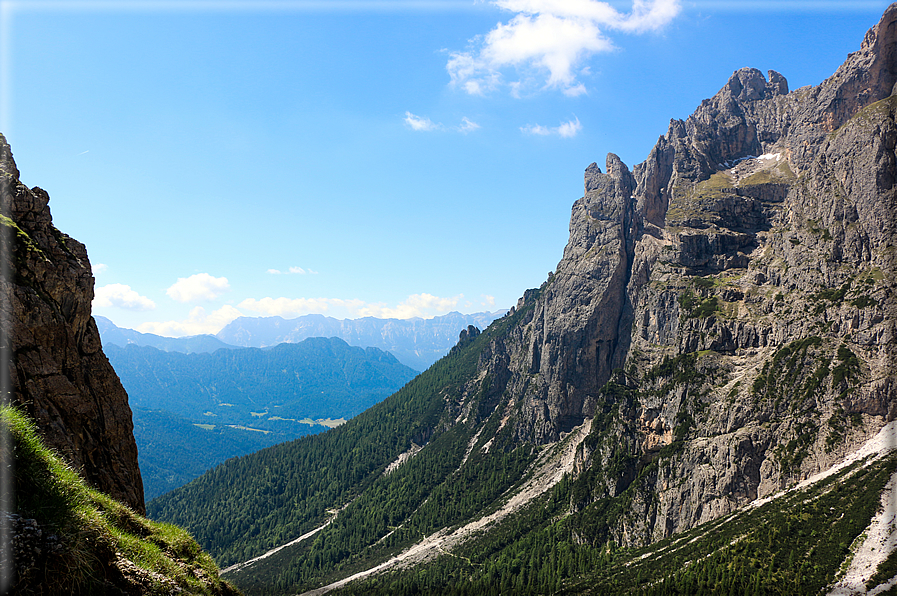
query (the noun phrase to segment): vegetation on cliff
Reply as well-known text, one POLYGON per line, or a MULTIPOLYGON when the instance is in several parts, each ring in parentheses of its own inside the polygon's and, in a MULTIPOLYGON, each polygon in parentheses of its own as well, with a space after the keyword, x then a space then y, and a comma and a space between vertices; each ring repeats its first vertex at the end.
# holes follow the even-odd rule
POLYGON ((14 567, 13 591, 18 594, 170 594, 174 592, 208 595, 228 595, 238 593, 221 579, 215 563, 184 530, 170 524, 153 522, 137 514, 133 510, 99 491, 89 487, 74 469, 43 443, 32 421, 19 410, 4 405, 0 410, 0 432, 9 433, 8 451, 2 454, 4 464, 14 470, 15 514, 7 518, 16 531, 12 537, 10 564, 14 567))

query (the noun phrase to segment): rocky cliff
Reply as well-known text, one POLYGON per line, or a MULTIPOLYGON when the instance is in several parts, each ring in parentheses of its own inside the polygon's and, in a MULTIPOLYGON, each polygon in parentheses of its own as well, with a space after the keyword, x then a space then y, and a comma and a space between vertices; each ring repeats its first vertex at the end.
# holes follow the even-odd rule
POLYGON ((85 246, 54 227, 48 205, 49 194, 37 187, 30 189, 22 183, 9 146, 0 134, 0 199, 2 207, 4 274, 2 278, 2 316, 8 333, 4 339, 13 403, 21 406, 38 425, 44 441, 67 459, 91 485, 125 503, 141 514, 145 511, 142 484, 127 395, 101 348, 99 333, 91 314, 94 281, 85 246))
POLYGON ((631 486, 638 497, 612 533, 624 544, 648 543, 714 518, 832 465, 897 415, 897 369, 895 359, 895 263, 897 104, 897 5, 892 5, 838 71, 820 85, 790 91, 782 74, 746 68, 735 72, 724 87, 685 120, 673 120, 645 161, 630 171, 615 154, 608 154, 604 173, 595 163, 586 168, 584 194, 573 206, 569 241, 556 271, 539 289, 528 292, 517 306, 528 309, 523 323, 491 345, 479 364, 503 384, 494 393, 509 396, 502 407, 519 440, 550 443, 587 419, 593 419, 591 438, 580 445, 576 469, 596 474, 589 492, 574 507, 618 495, 631 486))

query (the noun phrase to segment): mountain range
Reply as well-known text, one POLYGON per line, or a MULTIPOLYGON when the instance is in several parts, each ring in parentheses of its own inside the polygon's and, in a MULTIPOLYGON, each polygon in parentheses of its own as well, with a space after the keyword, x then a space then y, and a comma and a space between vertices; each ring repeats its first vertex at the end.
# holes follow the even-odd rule
POLYGON ((247 347, 270 347, 283 343, 296 343, 311 337, 337 337, 354 346, 378 348, 392 353, 405 365, 419 371, 427 368, 446 353, 457 340, 459 332, 471 325, 484 328, 507 311, 501 311, 464 314, 453 312, 428 319, 380 319, 372 317, 342 320, 315 314, 286 319, 279 317, 241 317, 231 322, 215 335, 201 335, 178 338, 170 338, 117 327, 109 319, 97 316, 96 320, 104 345, 126 346, 131 344, 154 347, 162 350, 188 353, 209 352, 224 348, 247 347))
POLYGON ((214 336, 206 334, 193 336, 173 338, 147 333, 143 333, 130 329, 118 327, 108 318, 97 315, 94 318, 104 346, 113 345, 123 347, 131 345, 146 346, 169 352, 194 353, 213 352, 219 349, 232 349, 236 347, 221 341, 214 336))
POLYGON ((392 396, 336 429, 232 461, 148 504, 151 517, 184 525, 224 568, 224 575, 249 594, 320 594, 337 589, 349 594, 849 594, 896 589, 897 566, 891 518, 897 481, 894 240, 897 229, 897 5, 891 5, 837 72, 817 86, 791 90, 783 74, 741 68, 686 120, 673 120, 643 162, 630 169, 615 155, 585 168, 583 197, 573 203, 569 240, 557 268, 540 287, 527 291, 509 313, 482 331, 471 325, 449 354, 392 396))
POLYGON ((294 344, 281 344, 272 348, 235 348, 206 353, 167 352, 148 346, 130 345, 124 348, 110 343, 104 350, 127 392, 134 415, 134 431, 147 500, 189 481, 224 460, 339 425, 398 390, 418 373, 378 348, 353 347, 338 338, 310 338, 294 344))

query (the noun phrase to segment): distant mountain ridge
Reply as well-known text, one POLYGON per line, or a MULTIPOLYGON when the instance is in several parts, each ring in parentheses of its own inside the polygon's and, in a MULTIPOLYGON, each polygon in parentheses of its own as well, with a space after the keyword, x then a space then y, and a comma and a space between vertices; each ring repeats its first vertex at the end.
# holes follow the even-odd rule
POLYGON ((131 406, 150 409, 161 409, 191 418, 209 418, 211 422, 263 426, 276 414, 286 420, 274 419, 280 424, 294 418, 349 418, 378 402, 395 391, 416 375, 416 371, 400 363, 393 355, 378 349, 354 347, 337 338, 310 338, 299 343, 279 345, 269 349, 247 348, 192 354, 162 351, 148 346, 107 346, 107 355, 127 391, 131 406), (271 417, 258 413, 271 409, 271 417))
POLYGON ((336 426, 389 396, 417 374, 414 370, 400 363, 392 354, 375 348, 354 347, 337 338, 310 338, 296 344, 279 344, 272 348, 232 348, 209 353, 183 353, 132 344, 126 347, 109 344, 105 352, 128 393, 133 412, 134 432, 147 500, 184 484, 226 459, 336 426))
POLYGON ((390 352, 402 363, 418 371, 423 371, 448 352, 457 341, 461 331, 472 325, 482 329, 505 314, 507 310, 467 314, 454 312, 428 319, 382 319, 371 317, 341 320, 317 314, 304 315, 290 320, 279 317, 240 317, 226 326, 216 335, 207 334, 176 338, 166 337, 118 327, 109 319, 99 316, 95 317, 103 344, 125 347, 129 345, 150 346, 167 352, 198 353, 249 347, 263 348, 285 343, 297 343, 311 337, 337 337, 358 348, 373 347, 390 352))
POLYGON ((404 364, 420 371, 425 370, 437 360, 446 354, 457 341, 461 331, 472 325, 483 329, 508 311, 501 311, 466 314, 454 312, 428 319, 382 319, 371 317, 341 320, 318 314, 312 314, 290 319, 279 317, 242 317, 235 320, 222 329, 215 337, 229 344, 245 347, 266 347, 284 343, 294 343, 310 337, 337 337, 352 345, 363 347, 374 347, 391 352, 404 364))
POLYGON ((124 347, 130 345, 147 346, 168 352, 193 353, 213 352, 219 349, 233 349, 238 346, 228 345, 212 335, 206 334, 175 338, 140 332, 131 329, 118 327, 108 318, 96 315, 94 316, 103 344, 124 347))

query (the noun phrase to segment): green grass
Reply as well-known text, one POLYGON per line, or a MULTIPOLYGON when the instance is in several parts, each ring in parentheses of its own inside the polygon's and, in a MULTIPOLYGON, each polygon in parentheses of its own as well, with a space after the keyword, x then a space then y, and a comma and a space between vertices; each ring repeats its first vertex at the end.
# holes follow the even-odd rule
POLYGON ((15 231, 17 241, 22 243, 28 252, 35 252, 43 256, 43 252, 40 248, 26 232, 16 224, 14 220, 4 215, 0 215, 0 224, 10 229, 15 231))
POLYGON ((715 295, 708 298, 702 298, 694 294, 689 290, 687 290, 677 298, 685 318, 705 318, 711 316, 720 310, 720 301, 715 295))
POLYGON ((37 520, 43 530, 58 535, 62 551, 48 554, 18 579, 15 593, 30 594, 64 593, 69 594, 107 593, 109 586, 108 580, 116 558, 126 558, 137 568, 127 575, 138 578, 141 594, 169 594, 175 591, 186 594, 209 594, 236 593, 219 579, 217 566, 186 531, 174 525, 150 521, 108 496, 88 486, 78 473, 41 442, 36 428, 28 417, 15 408, 3 405, 0 409, 0 432, 9 432, 11 449, 15 460, 14 473, 16 512, 23 517, 37 520))
POLYGON ((739 186, 751 186, 774 183, 780 183, 789 184, 795 180, 796 178, 786 161, 782 161, 772 168, 764 169, 749 176, 740 182, 739 186))

